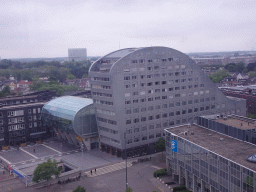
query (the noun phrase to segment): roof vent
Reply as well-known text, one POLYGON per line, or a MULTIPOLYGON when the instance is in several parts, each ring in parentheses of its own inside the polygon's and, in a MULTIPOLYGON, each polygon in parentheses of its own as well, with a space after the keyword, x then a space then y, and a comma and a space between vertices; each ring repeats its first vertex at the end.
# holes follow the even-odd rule
POLYGON ((207 134, 210 136, 212 136, 212 134, 207 134))
POLYGON ((222 119, 227 120, 227 116, 223 116, 225 117, 222 119))
POLYGON ((251 162, 256 163, 256 155, 255 154, 247 158, 247 161, 251 162))
POLYGON ((184 134, 185 135, 187 136, 188 135, 188 131, 185 131, 184 134))
POLYGON ((191 131, 191 135, 194 135, 194 131, 191 131))
POLYGON ((225 139, 224 138, 220 138, 221 141, 225 139))

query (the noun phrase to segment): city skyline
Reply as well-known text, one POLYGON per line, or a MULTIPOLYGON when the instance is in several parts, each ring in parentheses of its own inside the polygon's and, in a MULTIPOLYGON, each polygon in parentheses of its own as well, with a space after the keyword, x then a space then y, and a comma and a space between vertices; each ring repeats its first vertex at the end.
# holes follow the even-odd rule
POLYGON ((171 47, 184 53, 193 52, 241 51, 244 50, 254 50, 256 46, 255 35, 255 26, 251 24, 255 22, 255 14, 254 9, 256 2, 236 0, 234 1, 198 1, 194 2, 180 1, 169 1, 165 0, 157 1, 129 1, 120 3, 119 1, 85 1, 76 0, 72 1, 68 0, 64 1, 43 1, 45 2, 27 0, 15 1, 4 0, 0 2, 1 19, 0 24, 1 33, 0 40, 0 55, 2 59, 10 58, 67 57, 68 53, 68 48, 73 47, 79 48, 82 47, 87 48, 89 56, 99 56, 115 50, 130 47, 141 47, 160 46, 171 47))

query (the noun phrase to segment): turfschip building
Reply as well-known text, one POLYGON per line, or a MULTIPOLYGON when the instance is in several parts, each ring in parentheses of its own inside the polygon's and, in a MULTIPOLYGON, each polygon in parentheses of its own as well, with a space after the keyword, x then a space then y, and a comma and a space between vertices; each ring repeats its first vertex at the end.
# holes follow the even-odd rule
POLYGON ((197 66, 193 60, 186 55, 174 49, 163 47, 147 47, 145 48, 130 48, 118 50, 103 57, 93 63, 89 71, 89 75, 91 86, 92 96, 96 110, 96 116, 101 146, 101 149, 115 155, 124 157, 124 149, 127 147, 128 156, 135 156, 154 152, 154 143, 161 137, 165 136, 164 129, 165 128, 186 123, 193 123, 197 116, 218 113, 224 115, 235 114, 245 116, 246 113, 245 100, 224 96, 203 71, 197 66))

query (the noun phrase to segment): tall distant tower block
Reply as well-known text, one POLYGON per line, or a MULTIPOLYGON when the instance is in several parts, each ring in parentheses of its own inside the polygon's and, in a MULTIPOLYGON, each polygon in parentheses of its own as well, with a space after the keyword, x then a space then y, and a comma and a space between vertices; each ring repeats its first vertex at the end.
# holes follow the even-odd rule
POLYGON ((69 61, 82 61, 87 60, 87 49, 85 48, 69 48, 68 51, 68 55, 69 61))
POLYGON ((163 47, 146 47, 144 48, 131 48, 119 50, 111 53, 101 58, 91 65, 89 72, 92 96, 96 110, 96 116, 101 146, 101 149, 115 155, 124 157, 124 152, 127 147, 127 156, 135 156, 154 152, 154 143, 161 137, 165 135, 164 130, 165 128, 182 124, 195 122, 198 116, 209 114, 216 114, 223 115, 236 114, 242 116, 246 115, 246 105, 245 100, 236 98, 226 97, 193 60, 186 55, 174 49, 163 47))

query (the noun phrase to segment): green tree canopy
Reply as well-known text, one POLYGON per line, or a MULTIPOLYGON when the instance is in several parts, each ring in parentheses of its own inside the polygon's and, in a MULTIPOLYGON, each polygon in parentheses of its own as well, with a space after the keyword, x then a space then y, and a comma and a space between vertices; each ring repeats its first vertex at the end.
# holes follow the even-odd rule
POLYGON ((223 69, 220 69, 218 70, 214 73, 210 74, 209 77, 214 83, 218 83, 226 77, 230 76, 227 70, 223 69))
POLYGON ((74 75, 70 74, 67 76, 68 81, 69 80, 76 79, 76 77, 74 75))
POLYGON ((8 96, 9 95, 11 91, 9 86, 8 85, 4 87, 2 91, 3 95, 4 96, 8 96))
POLYGON ((130 187, 128 187, 125 192, 132 192, 134 190, 130 187))
POLYGON ((82 188, 80 185, 74 190, 72 191, 75 192, 86 192, 86 190, 83 186, 82 188))
POLYGON ((53 178, 52 177, 54 174, 57 179, 60 173, 61 173, 62 167, 58 167, 57 164, 56 160, 54 160, 48 159, 47 162, 44 162, 38 165, 34 171, 33 176, 34 174, 32 181, 37 183, 44 180, 48 181, 53 178))

